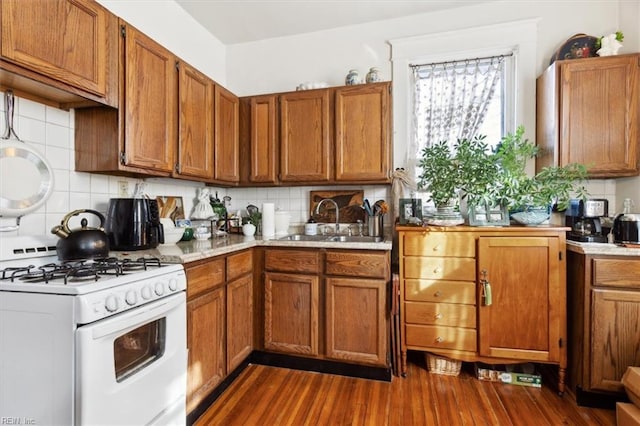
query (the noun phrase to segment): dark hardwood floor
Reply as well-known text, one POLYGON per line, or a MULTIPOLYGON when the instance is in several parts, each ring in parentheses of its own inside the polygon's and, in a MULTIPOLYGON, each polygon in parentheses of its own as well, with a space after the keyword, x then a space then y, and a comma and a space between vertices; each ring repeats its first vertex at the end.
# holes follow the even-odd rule
POLYGON ((196 426, 215 425, 432 425, 615 425, 615 411, 577 406, 572 395, 558 396, 551 378, 543 375, 543 388, 538 388, 479 381, 475 377, 470 365, 465 364, 459 376, 453 377, 429 373, 421 357, 413 357, 409 365, 407 378, 396 377, 389 383, 251 364, 197 421, 196 426))

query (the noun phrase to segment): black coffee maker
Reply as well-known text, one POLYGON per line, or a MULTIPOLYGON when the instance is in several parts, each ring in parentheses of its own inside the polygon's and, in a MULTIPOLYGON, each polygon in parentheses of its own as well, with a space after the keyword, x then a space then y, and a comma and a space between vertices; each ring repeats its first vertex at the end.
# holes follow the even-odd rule
POLYGON ((109 200, 105 229, 109 238, 111 250, 139 250, 156 248, 159 244, 164 243, 164 237, 163 226, 160 222, 159 208, 156 200, 145 198, 114 198, 109 200))
POLYGON ((567 234, 567 239, 572 241, 585 242, 607 243, 610 229, 603 228, 601 218, 608 216, 608 200, 604 199, 591 199, 587 200, 575 199, 571 199, 565 214, 565 225, 572 228, 567 234))

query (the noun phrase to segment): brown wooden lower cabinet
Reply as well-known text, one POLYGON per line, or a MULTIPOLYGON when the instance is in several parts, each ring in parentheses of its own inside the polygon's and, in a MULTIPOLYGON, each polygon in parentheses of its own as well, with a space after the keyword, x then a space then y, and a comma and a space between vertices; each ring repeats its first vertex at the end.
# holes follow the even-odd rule
POLYGON ((569 348, 570 366, 569 383, 576 392, 578 403, 588 402, 592 397, 621 399, 624 394, 621 378, 628 366, 640 366, 640 256, 588 255, 569 251, 568 256, 569 332, 570 344, 569 348))
POLYGON ((407 350, 423 351, 462 361, 478 361, 495 364, 525 362, 539 362, 559 365, 558 391, 564 392, 564 377, 567 364, 565 265, 565 228, 553 227, 526 228, 522 227, 489 228, 457 226, 420 228, 398 227, 399 235, 401 314, 401 337, 402 373, 406 372, 407 350))
POLYGON ((189 353, 187 378, 187 413, 192 411, 253 351, 253 259, 251 249, 226 256, 221 256, 185 265, 187 280, 187 345, 189 353))
POLYGON ((387 304, 389 276, 389 252, 381 251, 357 250, 282 249, 275 248, 265 250, 264 298, 264 350, 373 366, 388 366, 389 317, 387 304))

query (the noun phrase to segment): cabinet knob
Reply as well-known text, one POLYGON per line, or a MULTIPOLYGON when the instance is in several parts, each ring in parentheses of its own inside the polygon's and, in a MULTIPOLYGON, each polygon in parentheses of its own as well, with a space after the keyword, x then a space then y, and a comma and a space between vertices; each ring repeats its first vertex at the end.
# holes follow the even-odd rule
POLYGON ((434 297, 438 297, 441 296, 441 291, 437 290, 439 291, 437 291, 434 293, 434 297))
POLYGON ((434 246, 432 250, 435 252, 440 251, 440 247, 441 246, 437 245, 435 246, 434 246))
POLYGON ((441 272, 441 268, 440 267, 436 267, 433 269, 433 273, 435 274, 439 274, 441 272))
POLYGON ((439 336, 435 339, 436 343, 440 343, 444 341, 445 340, 441 337, 439 336))
POLYGON ((436 320, 444 318, 442 317, 444 316, 440 313, 436 314, 434 317, 436 320))

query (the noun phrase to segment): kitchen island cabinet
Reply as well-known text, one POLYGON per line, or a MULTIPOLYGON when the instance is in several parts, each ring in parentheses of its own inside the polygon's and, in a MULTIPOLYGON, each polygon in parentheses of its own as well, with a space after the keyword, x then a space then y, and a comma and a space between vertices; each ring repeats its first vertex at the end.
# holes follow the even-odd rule
POLYGON ((253 257, 251 249, 186 265, 187 283, 187 345, 189 352, 187 379, 187 413, 195 410, 223 380, 249 356, 253 349, 253 279, 252 275, 253 257))
POLYGON ((358 251, 270 248, 265 251, 264 299, 265 315, 264 350, 362 365, 385 367, 389 364, 388 356, 389 322, 387 306, 389 275, 389 253, 382 251, 358 251))
POLYGON ((401 294, 401 330, 402 373, 406 372, 406 350, 426 351, 461 361, 479 361, 492 364, 522 362, 538 362, 558 365, 559 370, 558 391, 564 392, 564 378, 567 365, 566 345, 565 236, 566 228, 544 227, 520 227, 490 228, 457 226, 453 227, 398 227, 399 239, 401 294))
POLYGON ((55 105, 65 109, 100 104, 118 107, 118 65, 117 61, 118 43, 118 18, 98 3, 90 0, 3 0, 0 4, 0 12, 2 32, 0 71, 2 86, 12 88, 16 95, 55 105))
POLYGON ((569 382, 576 395, 577 403, 583 405, 602 405, 607 402, 612 408, 614 401, 624 399, 624 390, 621 379, 628 366, 640 365, 640 276, 640 250, 634 255, 583 253, 571 250, 568 253, 568 269, 569 349, 570 366, 569 382))
POLYGON ((640 163, 638 157, 640 153, 640 53, 589 58, 579 60, 560 60, 553 63, 537 80, 537 143, 542 149, 541 156, 536 158, 536 172, 547 166, 563 166, 570 163, 579 163, 587 166, 591 178, 605 178, 638 175, 640 163))

